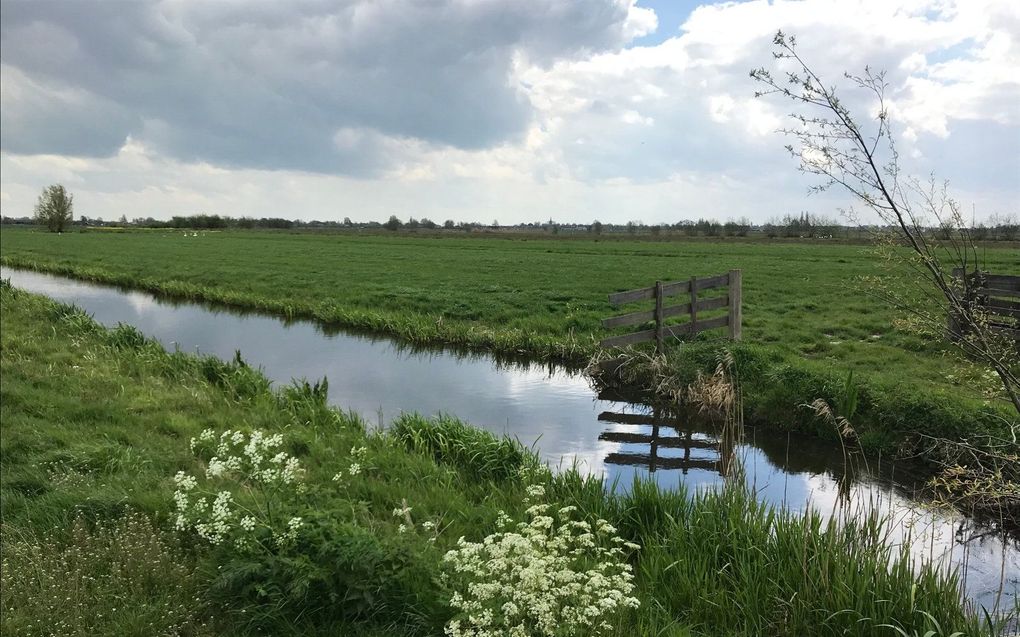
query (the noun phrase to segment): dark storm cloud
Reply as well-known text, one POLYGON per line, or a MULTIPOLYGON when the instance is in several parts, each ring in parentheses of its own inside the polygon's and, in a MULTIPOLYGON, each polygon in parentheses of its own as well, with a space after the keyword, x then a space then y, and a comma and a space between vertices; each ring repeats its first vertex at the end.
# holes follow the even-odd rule
POLYGON ((2 55, 5 89, 2 147, 10 153, 52 152, 102 156, 112 153, 128 134, 174 157, 238 166, 368 174, 392 162, 394 149, 372 141, 405 138, 468 149, 484 148, 521 137, 532 118, 531 106, 510 79, 516 54, 544 65, 561 58, 623 45, 628 4, 617 0, 503 2, 457 1, 344 2, 312 0, 290 2, 48 1, 3 1, 2 55), (336 143, 335 135, 343 129, 362 130, 358 143, 336 143))

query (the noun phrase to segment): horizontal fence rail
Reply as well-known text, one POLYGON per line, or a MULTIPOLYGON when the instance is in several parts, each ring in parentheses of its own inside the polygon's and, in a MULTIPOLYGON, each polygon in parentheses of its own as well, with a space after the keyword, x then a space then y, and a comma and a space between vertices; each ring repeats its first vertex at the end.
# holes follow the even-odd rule
POLYGON ((636 325, 654 322, 653 328, 607 338, 600 341, 603 348, 622 347, 655 340, 657 352, 662 353, 667 337, 691 336, 706 330, 728 327, 731 340, 740 340, 742 316, 741 309, 741 270, 732 270, 726 274, 699 279, 693 276, 689 281, 659 282, 650 287, 609 294, 609 302, 615 306, 646 300, 654 300, 656 306, 651 310, 638 311, 603 319, 602 326, 607 329, 636 325), (726 295, 698 300, 698 291, 727 287, 726 295), (666 298, 689 294, 689 303, 665 307, 666 298), (698 320, 698 312, 706 312, 727 308, 727 314, 705 320, 698 320), (689 316, 689 322, 665 326, 664 320, 679 316, 689 316))
MULTIPOLYGON (((963 268, 955 268, 952 273, 958 289, 964 293, 964 302, 974 305, 988 316, 988 327, 990 331, 1007 336, 1020 342, 1020 276, 1016 275, 995 274, 977 271, 965 275, 963 268)), ((961 338, 963 329, 961 321, 950 310, 949 327, 950 338, 961 338)))

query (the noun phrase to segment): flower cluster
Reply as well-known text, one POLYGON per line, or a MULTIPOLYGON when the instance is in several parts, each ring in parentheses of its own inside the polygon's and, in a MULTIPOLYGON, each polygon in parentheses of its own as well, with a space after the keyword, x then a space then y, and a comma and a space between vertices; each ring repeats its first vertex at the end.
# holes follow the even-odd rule
POLYGON ((190 441, 191 451, 201 459, 207 458, 202 487, 198 478, 181 471, 176 474, 174 499, 177 516, 175 526, 179 531, 193 531, 208 542, 218 545, 230 540, 239 548, 250 548, 260 542, 254 537, 260 533, 269 537, 278 545, 294 541, 302 524, 302 518, 281 516, 276 511, 289 491, 296 491, 303 474, 299 460, 280 449, 284 442, 281 434, 267 435, 258 429, 250 434, 238 431, 227 430, 218 435, 210 428, 190 441), (235 497, 243 493, 245 504, 240 504, 235 497))
MULTIPOLYGON (((527 510, 528 521, 515 524, 502 512, 498 523, 502 529, 478 544, 459 539, 458 548, 447 553, 444 559, 461 583, 451 599, 451 605, 461 613, 446 626, 446 634, 452 637, 493 637, 505 635, 596 635, 612 629, 608 620, 626 608, 636 608, 640 602, 631 595, 634 588, 631 566, 625 562, 626 552, 640 548, 619 538, 613 526, 601 518, 593 523, 575 518, 576 507, 568 506, 552 511, 549 504, 537 503, 527 510)), ((542 486, 529 487, 529 498, 545 495, 542 486)))
MULTIPOLYGON (((362 463, 365 459, 367 451, 367 447, 352 447, 350 451, 350 456, 352 461, 348 468, 347 476, 352 477, 359 475, 362 470, 362 463)), ((344 478, 344 471, 340 469, 333 477, 333 481, 338 482, 342 482, 344 478)))

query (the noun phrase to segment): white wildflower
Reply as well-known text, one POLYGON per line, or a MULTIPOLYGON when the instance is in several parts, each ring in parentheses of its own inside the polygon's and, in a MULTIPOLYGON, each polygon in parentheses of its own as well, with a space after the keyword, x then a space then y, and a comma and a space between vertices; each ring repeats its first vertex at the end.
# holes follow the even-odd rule
POLYGON ((206 475, 211 478, 216 477, 220 477, 227 472, 227 467, 225 462, 214 456, 209 462, 206 471, 206 475))
POLYGON ((280 485, 291 486, 290 494, 300 493, 303 485, 298 484, 304 473, 298 459, 279 449, 285 441, 280 433, 269 435, 257 429, 249 434, 229 429, 217 435, 212 429, 206 429, 198 437, 191 440, 190 445, 196 456, 207 460, 204 475, 207 484, 200 488, 196 477, 179 471, 175 476, 176 491, 173 495, 176 509, 175 528, 181 531, 192 531, 211 544, 221 544, 228 540, 237 548, 247 550, 260 543, 250 533, 260 526, 269 527, 278 544, 294 541, 303 522, 301 517, 291 517, 284 528, 274 528, 268 519, 263 520, 257 511, 267 510, 271 499, 280 499, 286 496, 280 485), (252 513, 239 516, 233 493, 239 488, 261 503, 251 509, 252 513), (273 486, 266 490, 262 485, 273 486))
MULTIPOLYGON (((596 520, 594 527, 583 520, 570 520, 576 507, 561 507, 551 516, 548 504, 536 504, 528 509, 528 521, 513 525, 506 513, 500 512, 497 523, 502 530, 475 543, 459 538, 456 549, 447 552, 444 559, 462 585, 454 589, 450 603, 460 614, 445 627, 449 637, 515 636, 564 634, 587 635, 605 634, 613 627, 609 622, 627 608, 636 608, 640 602, 630 594, 634 591, 632 568, 622 560, 620 545, 637 547, 606 531, 614 527, 604 520, 596 520)), ((537 497, 545 491, 529 489, 529 497, 537 497)))
POLYGON ((545 488, 541 485, 535 484, 533 485, 529 485, 526 489, 527 497, 531 499, 544 497, 545 493, 545 488))

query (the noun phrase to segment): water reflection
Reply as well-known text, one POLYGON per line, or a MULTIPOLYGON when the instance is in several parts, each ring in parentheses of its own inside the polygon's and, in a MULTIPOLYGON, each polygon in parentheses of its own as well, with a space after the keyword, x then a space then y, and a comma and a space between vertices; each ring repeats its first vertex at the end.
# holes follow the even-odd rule
POLYGON ((684 484, 692 491, 720 487, 731 463, 740 460, 748 482, 762 500, 798 511, 811 507, 827 515, 848 515, 847 511, 878 510, 892 517, 891 543, 912 537, 919 557, 938 559, 964 569, 968 595, 990 608, 999 596, 1000 574, 1004 574, 1003 603, 1015 598, 1020 581, 1020 544, 960 515, 927 511, 913 496, 918 482, 908 466, 871 459, 866 469, 851 475, 838 446, 813 438, 748 428, 740 441, 723 439, 715 425, 661 411, 617 393, 595 394, 579 370, 503 358, 499 359, 462 350, 414 347, 375 335, 340 331, 311 322, 240 311, 215 305, 176 301, 130 290, 88 284, 32 272, 4 270, 15 286, 79 306, 104 325, 130 324, 169 347, 231 359, 237 350, 278 385, 301 379, 328 378, 331 403, 360 412, 370 422, 383 426, 403 412, 448 413, 498 434, 508 434, 535 448, 554 467, 575 465, 625 489, 636 476, 649 477, 665 489, 684 484), (841 507, 840 482, 853 505, 841 507))
POLYGON ((598 421, 622 425, 632 425, 642 429, 650 428, 650 432, 609 430, 599 434, 599 440, 620 443, 621 447, 647 446, 647 452, 626 451, 610 453, 605 459, 606 464, 617 465, 642 466, 652 473, 658 470, 678 470, 685 476, 692 470, 715 472, 724 477, 729 474, 733 461, 735 446, 724 436, 696 432, 691 425, 684 426, 682 417, 655 405, 649 414, 631 414, 605 411, 598 415, 598 421), (664 435, 668 430, 675 432, 675 436, 664 435))

